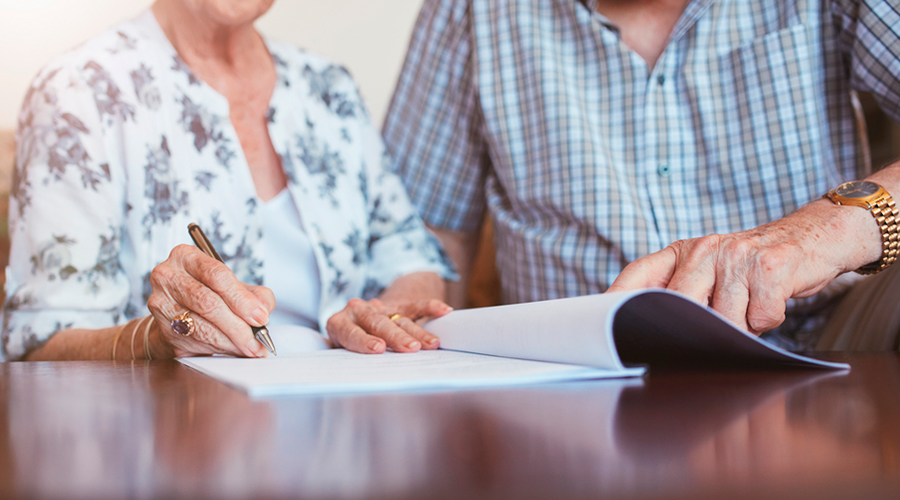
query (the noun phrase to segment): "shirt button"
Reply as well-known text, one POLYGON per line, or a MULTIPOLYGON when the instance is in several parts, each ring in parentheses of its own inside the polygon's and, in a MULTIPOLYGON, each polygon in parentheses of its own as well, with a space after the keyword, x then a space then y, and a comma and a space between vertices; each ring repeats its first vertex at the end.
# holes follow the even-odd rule
POLYGON ((662 86, 665 82, 665 77, 663 74, 659 74, 661 75, 658 75, 657 80, 658 85, 662 86))
POLYGON ((670 173, 670 168, 667 163, 663 163, 658 166, 657 171, 659 176, 662 177, 669 177, 670 173))

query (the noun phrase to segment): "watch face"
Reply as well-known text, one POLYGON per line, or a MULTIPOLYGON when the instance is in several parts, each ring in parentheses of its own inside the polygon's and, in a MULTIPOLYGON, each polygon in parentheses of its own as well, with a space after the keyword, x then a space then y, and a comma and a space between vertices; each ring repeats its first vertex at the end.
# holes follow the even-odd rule
POLYGON ((879 185, 866 181, 851 181, 841 185, 834 191, 838 195, 847 198, 856 199, 865 198, 876 194, 880 189, 879 185))

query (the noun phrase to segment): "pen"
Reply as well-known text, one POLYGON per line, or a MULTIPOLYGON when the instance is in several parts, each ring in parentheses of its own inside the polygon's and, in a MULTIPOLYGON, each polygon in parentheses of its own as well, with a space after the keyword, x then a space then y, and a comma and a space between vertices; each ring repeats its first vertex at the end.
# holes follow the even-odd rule
MULTIPOLYGON (((196 246, 209 256, 221 262, 225 263, 199 226, 193 222, 188 225, 189 233, 196 246)), ((262 344, 271 352, 275 355, 278 355, 266 326, 258 327, 251 325, 252 330, 255 337, 262 344)))

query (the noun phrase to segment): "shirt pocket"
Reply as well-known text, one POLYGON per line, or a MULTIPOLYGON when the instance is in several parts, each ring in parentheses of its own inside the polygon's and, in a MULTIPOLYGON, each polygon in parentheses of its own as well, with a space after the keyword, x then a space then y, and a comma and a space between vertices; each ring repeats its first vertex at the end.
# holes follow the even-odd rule
POLYGON ((824 171, 819 167, 824 164, 822 143, 824 122, 818 117, 820 64, 815 63, 819 53, 810 42, 810 30, 802 23, 768 33, 715 58, 714 67, 710 69, 708 99, 702 99, 711 112, 703 115, 715 118, 704 123, 704 138, 716 156, 709 159, 710 167, 705 189, 709 205, 724 204, 713 213, 729 214, 731 230, 746 229, 787 215, 820 194, 827 184, 824 171))

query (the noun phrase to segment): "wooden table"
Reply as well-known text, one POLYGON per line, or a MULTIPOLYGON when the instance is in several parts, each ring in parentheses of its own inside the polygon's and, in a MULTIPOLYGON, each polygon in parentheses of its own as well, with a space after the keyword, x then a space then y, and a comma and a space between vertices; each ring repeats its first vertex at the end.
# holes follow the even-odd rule
POLYGON ((127 363, 0 363, 0 497, 35 498, 414 498, 900 498, 900 358, 895 354, 833 356, 853 364, 850 374, 809 371, 746 373, 653 373, 645 379, 575 383, 515 389, 369 396, 254 400, 175 362, 127 363))

